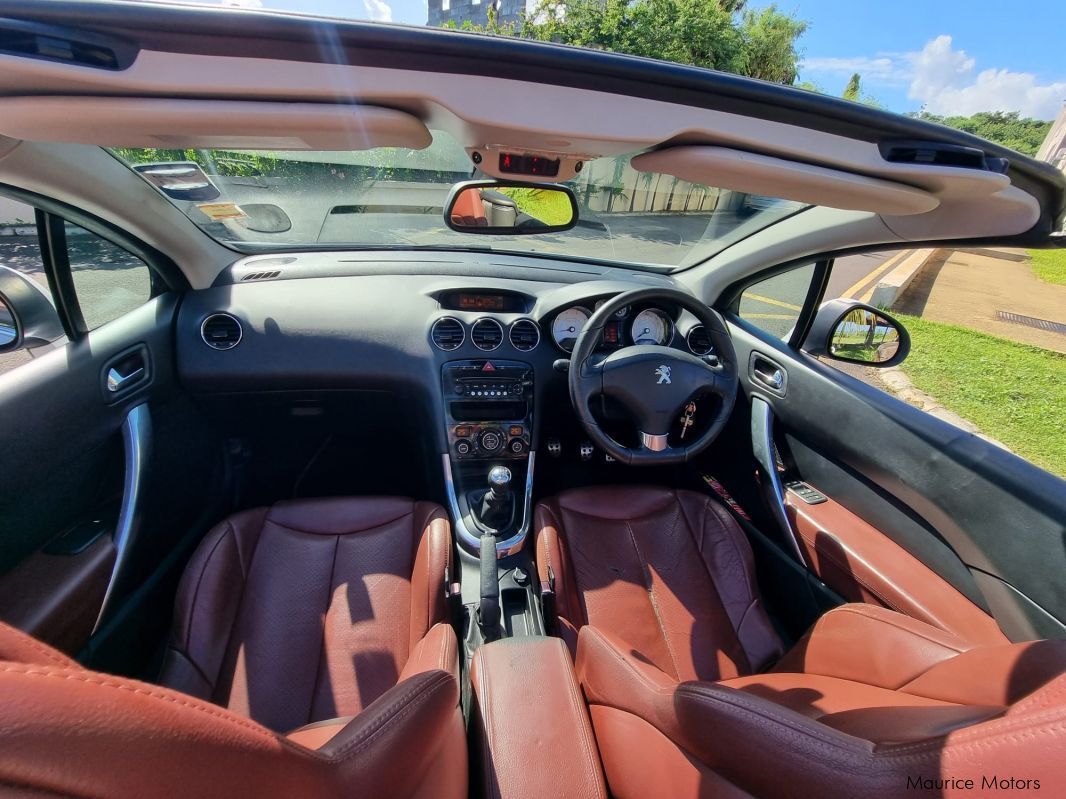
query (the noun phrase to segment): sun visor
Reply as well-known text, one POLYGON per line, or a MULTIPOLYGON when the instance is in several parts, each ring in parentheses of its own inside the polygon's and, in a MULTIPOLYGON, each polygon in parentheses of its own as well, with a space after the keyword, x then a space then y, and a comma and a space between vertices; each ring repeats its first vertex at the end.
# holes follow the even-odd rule
POLYGON ((58 142, 116 147, 344 151, 380 147, 427 148, 433 137, 422 120, 404 111, 365 105, 113 97, 46 97, 0 98, 0 134, 28 141, 58 142))
POLYGON ((692 145, 672 147, 640 155, 632 159, 631 166, 638 171, 668 174, 687 181, 746 193, 796 201, 819 206, 900 216, 925 213, 938 207, 940 200, 930 192, 895 182, 717 146, 692 145))

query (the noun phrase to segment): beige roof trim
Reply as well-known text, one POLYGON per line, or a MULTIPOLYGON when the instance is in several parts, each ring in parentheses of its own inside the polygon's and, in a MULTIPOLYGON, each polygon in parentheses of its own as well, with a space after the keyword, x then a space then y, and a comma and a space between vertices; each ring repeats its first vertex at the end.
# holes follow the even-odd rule
POLYGON ((23 140, 130 147, 301 150, 359 150, 385 146, 421 149, 431 144, 432 136, 423 121, 408 112, 368 105, 226 100, 143 98, 133 97, 41 96, 0 98, 0 134, 23 140))
POLYGON ((936 208, 941 202, 931 193, 895 182, 723 147, 697 145, 672 147, 640 155, 632 159, 632 166, 639 171, 669 174, 684 180, 759 195, 771 196, 820 206, 849 210, 859 210, 892 215, 908 215, 925 213, 936 208))

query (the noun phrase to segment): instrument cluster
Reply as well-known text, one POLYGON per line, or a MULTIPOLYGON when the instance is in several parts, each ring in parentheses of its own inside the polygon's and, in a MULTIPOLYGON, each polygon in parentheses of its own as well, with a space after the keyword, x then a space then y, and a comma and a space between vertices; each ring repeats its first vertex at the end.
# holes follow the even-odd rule
MULTIPOLYGON (((601 348, 610 349, 636 344, 668 345, 673 340, 675 328, 671 315, 659 307, 651 306, 637 308, 626 306, 616 312, 604 328, 601 348)), ((578 336, 593 313, 606 301, 606 297, 596 302, 591 309, 585 305, 570 306, 557 313, 550 323, 553 340, 558 348, 567 353, 572 352, 578 336)))

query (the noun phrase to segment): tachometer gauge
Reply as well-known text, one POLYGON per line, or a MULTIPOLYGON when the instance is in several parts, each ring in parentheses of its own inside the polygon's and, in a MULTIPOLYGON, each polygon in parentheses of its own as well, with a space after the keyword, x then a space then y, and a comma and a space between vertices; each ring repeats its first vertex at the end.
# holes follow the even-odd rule
POLYGON ((654 308, 641 311, 635 318, 631 327, 631 334, 634 344, 643 344, 662 345, 666 344, 670 336, 671 324, 669 319, 664 312, 654 308))
POLYGON ((574 307, 562 311, 556 316, 552 324, 552 332, 554 340, 561 349, 567 352, 572 352, 578 336, 591 315, 589 311, 582 307, 574 307))

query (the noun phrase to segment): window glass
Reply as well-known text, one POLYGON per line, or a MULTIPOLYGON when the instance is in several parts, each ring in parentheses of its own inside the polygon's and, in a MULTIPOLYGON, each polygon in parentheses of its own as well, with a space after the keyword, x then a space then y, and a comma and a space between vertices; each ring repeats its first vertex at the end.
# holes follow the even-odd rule
POLYGON ((1012 249, 970 248, 888 251, 840 257, 834 263, 824 299, 851 298, 885 310, 903 324, 911 338, 911 352, 898 367, 877 368, 825 359, 826 363, 962 429, 992 440, 1050 472, 1066 477, 1066 437, 1061 424, 1066 415, 1066 267, 1066 250, 1025 251, 1012 249))
MULTIPOLYGON (((37 233, 33 206, 0 195, 0 265, 16 271, 37 283, 47 295, 51 296, 44 269, 37 233)), ((0 375, 26 362, 46 348, 38 348, 33 351, 22 350, 0 353, 0 375)), ((0 312, 0 328, 13 329, 14 321, 6 306, 0 312)))
POLYGON ((147 302, 151 297, 151 272, 145 263, 121 248, 74 224, 66 222, 65 229, 69 258, 76 295, 87 327, 91 330, 117 318, 147 302))
POLYGON ((739 307, 739 316, 764 331, 783 340, 788 340, 799 317, 814 275, 815 264, 811 263, 774 276, 748 286, 741 295, 739 307))

